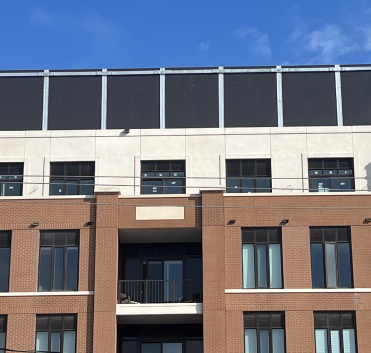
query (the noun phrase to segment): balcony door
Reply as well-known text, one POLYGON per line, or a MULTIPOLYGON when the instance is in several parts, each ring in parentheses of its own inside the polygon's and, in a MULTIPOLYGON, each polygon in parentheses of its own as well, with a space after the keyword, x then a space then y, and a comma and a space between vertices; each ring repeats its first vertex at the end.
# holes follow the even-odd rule
POLYGON ((141 346, 141 353, 182 353, 182 343, 142 343, 141 346))

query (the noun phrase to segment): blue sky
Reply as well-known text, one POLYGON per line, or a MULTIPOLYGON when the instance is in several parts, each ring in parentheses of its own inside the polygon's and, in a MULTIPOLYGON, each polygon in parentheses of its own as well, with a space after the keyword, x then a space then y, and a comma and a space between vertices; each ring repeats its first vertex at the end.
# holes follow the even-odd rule
POLYGON ((283 0, 278 1, 268 0, 253 1, 241 0, 216 0, 212 1, 194 0, 88 0, 0 0, 0 70, 45 69, 177 67, 218 66, 245 66, 371 63, 371 1, 355 0, 301 0, 297 1, 283 0))

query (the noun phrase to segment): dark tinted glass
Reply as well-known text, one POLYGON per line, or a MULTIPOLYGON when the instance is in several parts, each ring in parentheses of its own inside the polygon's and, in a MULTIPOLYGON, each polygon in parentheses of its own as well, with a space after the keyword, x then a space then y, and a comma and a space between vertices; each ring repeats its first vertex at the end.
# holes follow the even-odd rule
POLYGON ((66 164, 66 176, 79 176, 79 164, 77 163, 70 163, 66 164))
POLYGON ((203 341, 201 340, 187 340, 186 343, 186 353, 203 353, 203 341))
POLYGON ((139 276, 139 259, 126 259, 125 262, 125 280, 136 280, 140 279, 139 276))
POLYGON ((78 252, 79 252, 78 247, 67 247, 66 250, 67 251, 66 258, 66 284, 65 290, 74 291, 76 291, 78 287, 78 257, 79 259, 78 252))
POLYGON ((8 292, 9 288, 9 274, 10 254, 10 248, 8 247, 1 248, 0 246, 0 292, 8 292))
POLYGON ((349 288, 352 287, 352 280, 351 265, 350 244, 348 243, 338 243, 338 256, 339 278, 339 286, 341 287, 345 287, 349 288))
POLYGON ((226 166, 226 173, 227 177, 241 176, 240 175, 240 162, 238 161, 227 161, 226 166))
POLYGON ((51 163, 51 167, 50 165, 51 170, 50 172, 52 176, 63 176, 65 174, 64 170, 65 164, 63 163, 51 163))
POLYGON ((129 341, 123 341, 122 344, 122 349, 121 353, 137 353, 137 342, 136 340, 133 340, 129 341))
POLYGON ((51 266, 52 248, 50 247, 41 247, 40 250, 39 271, 39 291, 50 291, 51 287, 51 266))
POLYGON ((323 288, 325 287, 324 276, 324 260, 323 247, 322 243, 315 243, 311 244, 311 256, 312 278, 312 284, 313 288, 323 288))
POLYGON ((63 275, 64 253, 64 249, 62 248, 54 248, 54 289, 57 290, 62 290, 63 286, 63 275))

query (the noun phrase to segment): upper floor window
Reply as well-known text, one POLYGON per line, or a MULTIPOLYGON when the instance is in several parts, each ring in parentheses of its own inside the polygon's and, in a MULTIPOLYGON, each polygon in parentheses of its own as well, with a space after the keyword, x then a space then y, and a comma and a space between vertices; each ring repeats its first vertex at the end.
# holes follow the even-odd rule
POLYGON ((141 194, 185 194, 185 161, 141 161, 141 194))
POLYGON ((76 336, 77 320, 76 315, 36 315, 36 351, 51 352, 76 353, 76 336))
POLYGON ((1 315, 0 318, 0 353, 4 353, 5 351, 1 349, 3 348, 4 350, 6 347, 6 340, 7 322, 7 318, 5 315, 1 315))
POLYGON ((22 196, 23 180, 23 163, 0 163, 0 196, 22 196))
POLYGON ((284 318, 284 313, 278 312, 272 312, 252 313, 246 312, 244 315, 245 341, 245 353, 285 353, 285 336, 284 329, 285 325, 284 318))
POLYGON ((281 249, 281 228, 250 228, 242 230, 243 266, 243 288, 282 288, 282 272, 281 249))
POLYGON ((355 317, 354 312, 315 312, 314 315, 315 339, 316 353, 356 353, 355 317))
POLYGON ((9 290, 9 275, 10 257, 11 237, 11 233, 9 232, 0 232, 0 292, 8 292, 9 290))
POLYGON ((50 195, 94 195, 94 186, 95 164, 94 162, 53 162, 50 166, 50 195))
POLYGON ((312 278, 312 284, 313 288, 350 288, 353 286, 351 253, 350 234, 350 227, 310 227, 311 256, 312 278))
POLYGON ((353 158, 325 158, 323 159, 308 159, 309 173, 309 187, 311 192, 350 191, 354 191, 354 183, 353 158))
POLYGON ((227 193, 271 193, 271 163, 269 159, 260 159, 258 160, 226 160, 227 193))
POLYGON ((77 231, 46 231, 41 233, 40 238, 39 280, 38 291, 77 291, 78 287, 79 250, 79 235, 77 231))

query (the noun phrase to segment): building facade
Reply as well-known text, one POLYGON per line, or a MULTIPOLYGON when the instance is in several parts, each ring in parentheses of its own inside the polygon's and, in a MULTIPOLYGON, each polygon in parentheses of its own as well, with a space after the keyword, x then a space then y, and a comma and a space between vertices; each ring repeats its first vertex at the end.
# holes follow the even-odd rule
POLYGON ((284 67, 62 71, 0 72, 0 350, 88 353, 112 352, 125 353, 311 353, 364 353, 371 349, 371 245, 371 66, 332 66, 328 67, 284 67))

